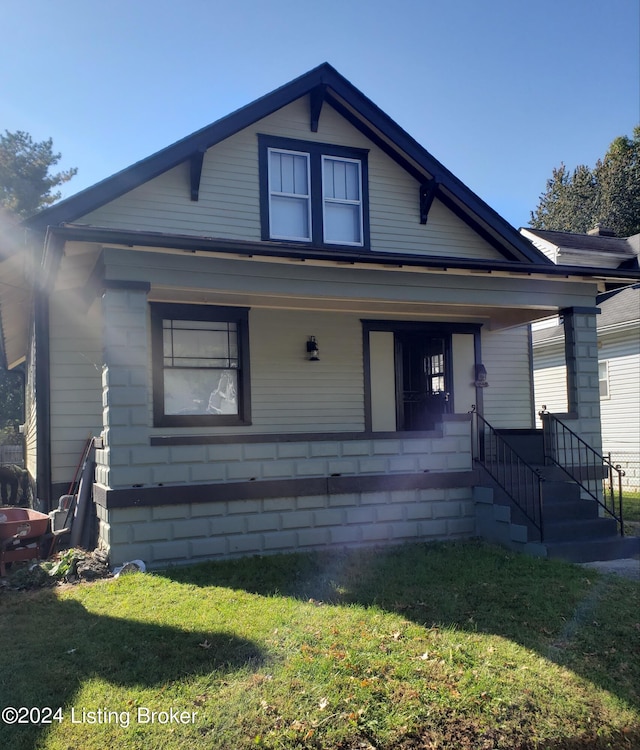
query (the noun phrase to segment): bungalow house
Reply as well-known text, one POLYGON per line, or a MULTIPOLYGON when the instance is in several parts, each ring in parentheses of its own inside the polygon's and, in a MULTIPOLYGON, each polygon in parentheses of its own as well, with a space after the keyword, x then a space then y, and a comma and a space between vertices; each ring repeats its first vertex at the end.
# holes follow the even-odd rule
MULTIPOLYGON (((640 284, 610 289, 597 297, 597 304, 601 314, 597 316, 598 369, 603 451, 611 454, 613 462, 621 465, 625 473, 623 483, 628 489, 638 491, 640 485, 640 284)), ((520 231, 554 262, 614 268, 637 268, 640 255, 640 234, 627 238, 620 238, 600 225, 587 234, 526 229, 520 231)), ((537 407, 544 405, 553 412, 567 411, 566 372, 564 353, 564 331, 561 322, 556 317, 533 325, 533 353, 535 398, 537 407)))
POLYGON ((28 244, 3 261, 13 284, 0 290, 5 358, 11 367, 25 362, 27 387, 26 462, 35 480, 40 507, 50 509, 68 488, 88 434, 96 437, 94 498, 99 518, 99 539, 114 564, 137 557, 154 566, 215 557, 418 539, 463 538, 477 533, 474 494, 480 475, 473 458, 473 413, 497 430, 531 430, 535 425, 529 322, 562 313, 575 430, 600 450, 595 301, 607 282, 637 280, 637 271, 556 266, 330 65, 323 64, 282 87, 117 174, 43 211, 28 222, 28 244), (29 276, 28 256, 38 272, 29 276), (30 283, 33 296, 18 290, 30 283))

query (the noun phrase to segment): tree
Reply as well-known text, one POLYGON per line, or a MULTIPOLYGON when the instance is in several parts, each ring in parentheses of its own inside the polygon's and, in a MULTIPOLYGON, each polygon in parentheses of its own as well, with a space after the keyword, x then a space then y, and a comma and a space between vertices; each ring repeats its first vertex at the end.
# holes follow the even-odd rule
POLYGON ((0 138, 0 204, 22 218, 29 217, 39 210, 53 203, 61 197, 60 192, 51 192, 55 188, 69 181, 77 172, 76 168, 54 173, 49 171, 61 159, 61 153, 53 153, 53 143, 51 139, 36 143, 28 133, 21 131, 12 132, 6 131, 0 138))
POLYGON ((9 443, 20 443, 20 437, 18 433, 18 426, 24 421, 24 378, 20 371, 9 371, 0 367, 0 444, 9 443))
POLYGON ((613 141, 603 159, 597 161, 593 169, 581 164, 571 173, 564 164, 553 170, 552 177, 546 182, 546 191, 541 196, 535 212, 531 212, 530 227, 541 229, 585 233, 599 223, 613 230, 619 237, 626 237, 640 232, 640 125, 634 128, 633 137, 621 136, 613 141))

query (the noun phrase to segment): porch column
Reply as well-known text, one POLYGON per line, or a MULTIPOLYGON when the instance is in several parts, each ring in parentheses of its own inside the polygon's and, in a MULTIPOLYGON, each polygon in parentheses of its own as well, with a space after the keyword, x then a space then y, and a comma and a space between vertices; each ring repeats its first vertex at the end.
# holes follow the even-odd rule
POLYGON ((569 413, 574 414, 578 420, 576 431, 588 444, 598 452, 602 452, 600 413, 600 401, 598 375, 598 348, 596 315, 600 313, 599 308, 568 308, 561 311, 565 335, 565 352, 567 376, 567 400, 569 413))
POLYGON ((148 345, 148 316, 147 295, 151 285, 144 282, 107 282, 102 299, 103 327, 103 448, 97 451, 96 481, 108 487, 128 486, 145 483, 144 470, 133 465, 132 456, 136 448, 149 446, 148 345))

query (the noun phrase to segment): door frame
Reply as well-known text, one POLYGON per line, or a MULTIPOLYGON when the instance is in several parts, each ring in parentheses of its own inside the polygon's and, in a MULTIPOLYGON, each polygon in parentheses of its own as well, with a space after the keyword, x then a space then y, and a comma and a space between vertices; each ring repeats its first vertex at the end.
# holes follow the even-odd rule
MULTIPOLYGON (((480 346, 480 333, 482 324, 466 323, 452 323, 428 321, 401 321, 385 319, 381 320, 375 320, 361 319, 363 334, 364 395, 365 399, 365 432, 373 432, 372 425, 371 359, 369 334, 374 331, 381 331, 395 333, 422 333, 431 337, 441 336, 447 337, 450 343, 452 334, 470 334, 474 336, 475 346, 476 363, 481 361, 480 346)), ((451 387, 450 394, 453 409, 454 400, 453 387, 453 363, 451 355, 449 361, 448 383, 451 387)), ((396 387, 396 415, 401 407, 397 398, 398 378, 397 357, 395 357, 396 387)), ((396 432, 399 424, 397 415, 396 420, 396 432)), ((396 348, 394 343, 394 354, 396 348)))

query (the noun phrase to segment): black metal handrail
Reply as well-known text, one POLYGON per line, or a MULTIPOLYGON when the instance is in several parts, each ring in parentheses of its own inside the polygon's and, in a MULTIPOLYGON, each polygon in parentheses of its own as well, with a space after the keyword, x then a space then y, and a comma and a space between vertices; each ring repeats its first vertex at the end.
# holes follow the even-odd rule
POLYGON ((625 474, 621 467, 612 463, 610 453, 608 459, 596 451, 567 425, 543 406, 539 414, 543 425, 544 447, 545 459, 562 469, 569 477, 579 485, 584 492, 618 522, 621 536, 624 536, 624 528, 622 494, 622 478, 625 474))
POLYGON ((498 485, 502 488, 514 504, 524 515, 538 533, 540 542, 544 541, 542 483, 544 479, 539 472, 517 453, 487 420, 475 410, 475 405, 470 413, 476 418, 474 456, 498 485))

